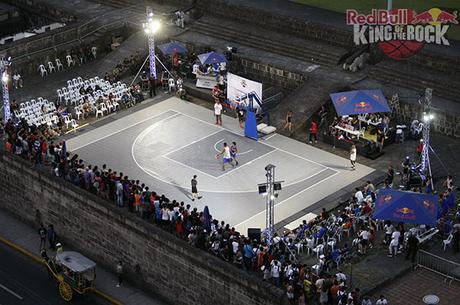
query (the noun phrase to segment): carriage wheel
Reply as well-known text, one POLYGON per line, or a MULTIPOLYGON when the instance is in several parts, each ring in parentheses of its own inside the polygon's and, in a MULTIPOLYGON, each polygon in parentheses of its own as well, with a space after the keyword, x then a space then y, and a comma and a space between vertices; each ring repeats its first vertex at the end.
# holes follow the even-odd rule
POLYGON ((62 298, 63 299, 68 302, 69 301, 72 299, 73 293, 71 286, 67 283, 63 281, 59 283, 59 291, 62 298))

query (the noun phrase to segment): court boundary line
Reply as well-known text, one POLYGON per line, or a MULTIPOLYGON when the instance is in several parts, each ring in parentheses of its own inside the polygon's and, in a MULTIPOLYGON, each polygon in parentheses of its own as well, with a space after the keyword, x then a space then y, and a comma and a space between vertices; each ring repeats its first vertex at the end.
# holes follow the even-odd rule
POLYGON ((174 153, 179 151, 196 143, 204 140, 220 132, 222 132, 222 130, 218 130, 216 131, 211 133, 198 139, 199 140, 195 140, 186 145, 180 147, 171 151, 166 153, 163 155, 161 156, 166 156, 174 153))
MULTIPOLYGON (((72 148, 71 151, 73 152, 77 150, 85 147, 100 141, 117 134, 147 121, 158 117, 170 111, 175 112, 175 113, 159 121, 161 121, 176 116, 178 116, 180 113, 171 109, 162 112, 157 115, 147 118, 138 122, 136 122, 128 126, 122 128, 116 131, 112 132, 97 139, 91 141, 75 148, 72 148)), ((68 141, 73 140, 77 138, 73 138, 68 141)), ((137 113, 136 111, 133 115, 137 113)), ((106 126, 108 125, 103 125, 106 126)), ((94 129, 95 130, 98 128, 94 129)), ((84 135, 83 133, 82 136, 84 135)))
MULTIPOLYGON (((335 176, 341 172, 335 172, 334 174, 330 175, 300 191, 295 194, 292 195, 278 203, 274 206, 275 208, 285 203, 293 198, 298 196, 302 194, 313 187, 335 176)), ((238 227, 246 223, 259 216, 260 215, 265 214, 265 210, 262 211, 235 225, 235 227, 238 227)), ((298 211, 291 215, 291 216, 298 212, 300 211, 298 211)), ((317 201, 312 204, 319 202, 317 201)), ((319 171, 316 175, 320 173, 319 171)), ((289 216, 285 218, 286 220, 289 216)))
MULTIPOLYGON (((132 159, 135 163, 144 173, 153 178, 161 181, 172 186, 188 190, 188 187, 170 181, 156 172, 145 168, 141 165, 139 163, 134 155, 134 148, 139 139, 149 129, 144 129, 135 139, 131 147, 131 155, 132 159)), ((252 164, 252 162, 278 150, 276 147, 271 147, 269 146, 272 150, 248 162, 233 170, 227 172, 217 177, 211 175, 193 167, 187 165, 181 162, 168 157, 167 155, 175 151, 177 151, 187 146, 182 146, 182 147, 173 151, 160 156, 168 160, 190 169, 199 172, 216 180, 222 176, 232 173, 239 168, 252 164)), ((203 189, 202 192, 215 193, 230 193, 234 194, 245 193, 252 193, 257 191, 256 189, 252 190, 234 191, 230 190, 226 191, 222 190, 217 191, 213 190, 209 190, 203 189)), ((286 187, 290 187, 303 182, 323 172, 329 168, 323 166, 323 170, 313 173, 313 174, 298 181, 296 181, 284 186, 286 187)), ((219 132, 228 130, 224 128, 219 128, 219 130, 202 138, 202 140, 219 132)), ((174 116, 178 116, 182 115, 179 111, 174 116)), ((155 123, 159 123, 169 118, 168 117, 155 123)), ((200 140, 198 140, 193 142, 195 143, 200 140)), ((183 117, 189 117, 188 115, 183 117)), ((213 126, 215 125, 209 124, 213 126)), ((187 145, 191 145, 192 143, 187 145)))
MULTIPOLYGON (((266 145, 272 148, 278 149, 278 150, 283 152, 297 157, 303 159, 308 162, 318 165, 322 167, 330 169, 335 172, 340 173, 341 172, 337 170, 329 167, 318 162, 309 159, 298 155, 296 154, 277 147, 267 143, 257 141, 259 144, 266 145)), ((208 125, 215 126, 223 130, 225 130, 231 133, 238 134, 236 135, 244 136, 244 134, 242 135, 232 130, 225 128, 221 126, 217 126, 211 123, 210 123, 198 118, 196 118, 187 114, 182 113, 182 112, 177 110, 173 110, 170 108, 171 110, 179 113, 185 116, 193 119, 199 121, 208 125)))
POLYGON ((255 161, 272 153, 276 151, 276 149, 274 149, 261 155, 257 157, 252 160, 234 168, 230 171, 222 174, 215 178, 217 178, 218 179, 236 171, 240 169, 246 167, 244 166, 249 165, 253 163, 253 161, 255 161))

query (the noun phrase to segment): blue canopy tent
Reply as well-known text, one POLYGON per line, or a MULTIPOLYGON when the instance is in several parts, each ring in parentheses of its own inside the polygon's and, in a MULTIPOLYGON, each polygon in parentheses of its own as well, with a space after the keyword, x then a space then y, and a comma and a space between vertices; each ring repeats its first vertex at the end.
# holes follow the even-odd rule
POLYGON ((376 201, 375 209, 373 214, 374 218, 379 219, 400 222, 418 224, 423 224, 432 226, 436 226, 438 205, 438 196, 434 195, 420 193, 408 192, 390 189, 384 189, 379 191, 376 201))
POLYGON ((213 64, 217 64, 223 62, 227 63, 227 61, 224 55, 213 51, 211 52, 198 55, 198 59, 199 59, 202 65, 208 64, 212 65, 213 64))
POLYGON ((391 112, 386 99, 381 90, 375 89, 377 90, 358 90, 343 92, 335 93, 331 93, 330 96, 332 100, 337 113, 340 116, 349 115, 353 115, 370 113, 387 112, 391 112))
POLYGON ((175 41, 173 41, 171 42, 159 45, 158 47, 163 54, 167 55, 171 55, 175 52, 180 53, 187 53, 187 49, 182 43, 175 41))

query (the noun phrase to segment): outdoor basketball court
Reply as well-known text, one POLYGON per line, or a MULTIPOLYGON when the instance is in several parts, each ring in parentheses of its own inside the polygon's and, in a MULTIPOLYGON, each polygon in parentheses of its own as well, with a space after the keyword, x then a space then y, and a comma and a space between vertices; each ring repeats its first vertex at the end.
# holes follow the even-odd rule
POLYGON ((223 116, 223 128, 214 124, 213 112, 202 107, 172 97, 167 100, 131 114, 98 128, 77 136, 67 141, 67 146, 70 151, 76 153, 88 163, 98 165, 106 164, 110 168, 127 175, 132 179, 138 179, 160 194, 164 194, 171 199, 191 203, 190 190, 190 181, 193 175, 197 175, 198 189, 204 198, 191 204, 201 209, 208 204, 212 216, 232 224, 245 235, 248 227, 263 228, 265 224, 265 198, 259 195, 257 185, 266 181, 264 167, 270 163, 276 166, 275 175, 276 180, 283 180, 282 188, 276 201, 275 218, 277 223, 313 204, 353 182, 371 173, 373 169, 359 164, 356 171, 351 171, 348 160, 280 135, 274 134, 258 141, 244 137, 236 119, 223 116), (215 160, 216 153, 222 149, 224 143, 236 142, 239 150, 239 165, 233 168, 229 165, 223 172, 221 160, 215 160))

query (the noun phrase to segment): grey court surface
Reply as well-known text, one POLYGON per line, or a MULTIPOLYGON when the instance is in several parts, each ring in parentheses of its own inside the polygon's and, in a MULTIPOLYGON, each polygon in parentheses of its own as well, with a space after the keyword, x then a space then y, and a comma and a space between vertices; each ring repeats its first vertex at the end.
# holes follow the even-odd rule
POLYGON ((193 175, 198 175, 198 189, 204 198, 192 204, 201 209, 207 204, 213 217, 227 222, 246 234, 247 227, 264 228, 265 216, 265 199, 257 193, 257 185, 265 181, 265 166, 270 163, 276 165, 276 179, 285 181, 276 202, 275 217, 276 222, 283 220, 372 172, 373 169, 359 164, 356 171, 351 171, 349 161, 311 146, 277 134, 255 141, 244 136, 235 119, 224 116, 222 127, 213 124, 214 120, 212 111, 173 97, 164 101, 77 136, 67 141, 68 149, 76 153, 88 163, 107 166, 134 179, 139 179, 156 192, 180 201, 190 202, 190 181, 193 175), (239 150, 239 165, 234 167, 228 166, 223 172, 221 160, 214 157, 221 150, 224 142, 236 142, 239 150))

